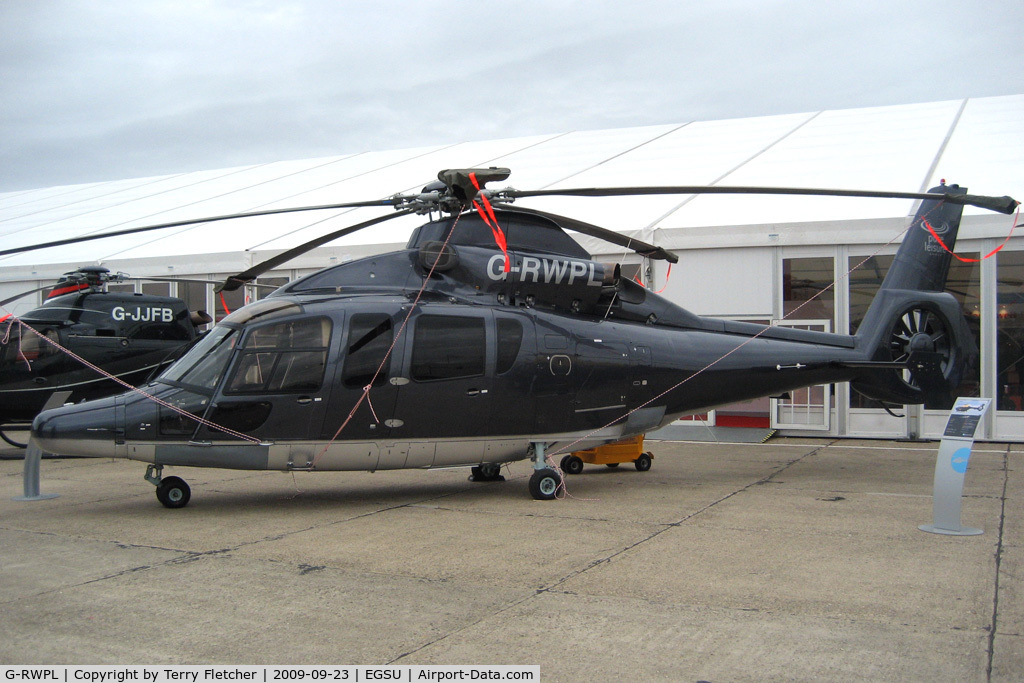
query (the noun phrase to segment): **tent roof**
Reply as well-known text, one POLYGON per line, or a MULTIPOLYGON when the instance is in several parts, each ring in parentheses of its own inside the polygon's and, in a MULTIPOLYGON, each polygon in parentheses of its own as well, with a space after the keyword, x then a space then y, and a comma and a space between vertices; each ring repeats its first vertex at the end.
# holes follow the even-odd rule
MULTIPOLYGON (((923 191, 945 179, 968 186, 973 193, 1024 196, 1024 95, 975 99, 606 130, 586 131, 352 154, 163 176, 38 189, 0 194, 0 243, 6 248, 148 224, 261 209, 373 199, 416 190, 435 179, 440 169, 507 165, 513 172, 506 184, 522 189, 639 185, 759 185, 882 190, 923 191)), ((721 226, 747 226, 747 233, 850 222, 903 220, 914 209, 911 201, 793 197, 713 196, 702 195, 619 198, 539 198, 518 200, 522 205, 563 214, 656 241, 659 235, 678 249, 682 234, 722 234, 721 226)), ((285 249, 332 230, 370 218, 381 210, 362 209, 291 214, 199 225, 59 247, 0 258, 0 268, 10 274, 50 266, 91 263, 113 264, 154 258, 182 264, 181 273, 208 255, 224 255, 228 272, 234 262, 250 263, 255 252, 285 249)), ((400 218, 340 240, 334 248, 403 243, 422 217, 400 218)), ((965 216, 985 213, 968 207, 965 216)), ((1002 216, 1003 235, 1011 222, 1002 216)))

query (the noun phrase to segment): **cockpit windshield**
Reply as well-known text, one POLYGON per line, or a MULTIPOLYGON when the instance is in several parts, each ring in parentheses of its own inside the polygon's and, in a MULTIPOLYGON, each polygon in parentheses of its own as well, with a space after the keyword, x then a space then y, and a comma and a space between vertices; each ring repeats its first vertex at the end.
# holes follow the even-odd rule
POLYGON ((209 390, 214 390, 230 358, 231 354, 240 335, 240 331, 235 328, 219 325, 212 330, 181 358, 168 368, 158 379, 173 383, 178 383, 209 390))

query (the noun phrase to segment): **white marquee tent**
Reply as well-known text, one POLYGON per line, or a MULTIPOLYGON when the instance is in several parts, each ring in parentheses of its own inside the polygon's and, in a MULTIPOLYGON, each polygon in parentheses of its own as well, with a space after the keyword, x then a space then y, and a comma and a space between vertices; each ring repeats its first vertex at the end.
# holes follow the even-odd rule
MULTIPOLYGON (((266 209, 374 199, 420 189, 445 168, 508 166, 513 172, 506 184, 520 189, 650 185, 753 185, 912 191, 925 191, 943 179, 967 186, 972 193, 1024 197, 1024 95, 1009 96, 608 130, 573 132, 395 150, 356 152, 329 157, 0 194, 0 249, 156 223, 266 209)), ((876 252, 900 234, 916 206, 908 200, 703 195, 614 198, 538 198, 520 201, 523 205, 563 214, 634 235, 679 253, 682 261, 669 278, 660 261, 650 277, 665 294, 696 313, 767 319, 782 318, 783 260, 822 255, 834 259, 836 279, 844 276, 848 256, 876 252)), ((94 264, 140 276, 224 277, 316 236, 379 215, 381 210, 360 209, 288 214, 197 225, 0 257, 0 298, 42 284, 75 267, 94 264)), ((272 275, 285 278, 401 245, 423 218, 412 215, 360 232, 309 253, 272 275)), ((961 232, 961 247, 985 252, 1008 235, 1014 219, 968 207, 961 232)), ((898 435, 918 428, 871 418, 858 428, 844 396, 838 397, 828 429, 839 435, 898 435)), ((982 336, 981 395, 997 395, 1000 388, 995 352, 996 321, 982 336)), ((981 299, 993 314, 1003 297, 994 265, 981 265, 981 299)), ((987 424, 988 437, 1024 439, 1024 411, 987 424)), ((638 265, 640 260, 616 247, 581 237, 582 244, 595 255, 638 265)), ((850 329, 844 289, 836 287, 836 311, 827 326, 841 333, 850 329)), ((1012 238, 1004 253, 1024 252, 1024 235, 1012 238)), ((17 313, 38 303, 30 298, 9 307, 17 313)), ((206 295, 210 308, 216 305, 211 289, 206 295)))

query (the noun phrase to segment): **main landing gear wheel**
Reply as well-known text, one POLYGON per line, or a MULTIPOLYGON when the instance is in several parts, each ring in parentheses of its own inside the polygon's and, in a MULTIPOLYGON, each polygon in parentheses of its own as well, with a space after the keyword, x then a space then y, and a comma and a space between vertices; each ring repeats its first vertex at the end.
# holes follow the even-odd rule
POLYGON ((156 489, 156 495, 161 504, 168 508, 174 509, 184 507, 190 501, 190 488, 184 480, 175 476, 162 478, 156 489))
POLYGON ((485 463, 471 468, 471 474, 469 481, 478 482, 504 481, 505 477, 500 473, 502 465, 494 463, 485 463))
POLYGON ((558 489, 562 482, 561 478, 556 471, 550 468, 544 468, 539 470, 535 470, 529 481, 529 489, 533 498, 537 500, 551 500, 555 498, 558 489))
POLYGON ((560 468, 567 474, 572 474, 574 475, 582 473, 584 466, 584 462, 577 456, 570 454, 562 458, 560 462, 560 468))
POLYGON ((637 471, 644 472, 650 470, 652 463, 652 456, 648 453, 641 453, 639 457, 633 462, 637 471))

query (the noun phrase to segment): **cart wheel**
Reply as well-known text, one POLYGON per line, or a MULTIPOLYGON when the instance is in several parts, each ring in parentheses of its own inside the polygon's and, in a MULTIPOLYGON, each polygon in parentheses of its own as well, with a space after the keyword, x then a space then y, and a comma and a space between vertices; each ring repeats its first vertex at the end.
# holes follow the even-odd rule
POLYGON ((652 456, 648 453, 642 453, 634 462, 636 470, 642 472, 647 471, 651 468, 652 462, 652 456))
POLYGON ((578 457, 574 455, 569 455, 562 459, 560 466, 564 473, 575 475, 582 473, 584 466, 584 462, 578 457))

